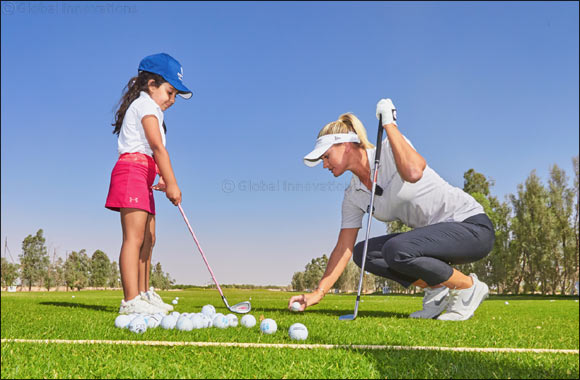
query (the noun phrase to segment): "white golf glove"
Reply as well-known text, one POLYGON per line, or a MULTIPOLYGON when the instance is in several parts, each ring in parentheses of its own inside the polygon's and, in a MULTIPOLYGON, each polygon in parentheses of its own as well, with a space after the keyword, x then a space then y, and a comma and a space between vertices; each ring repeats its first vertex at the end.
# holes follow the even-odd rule
POLYGON ((382 115, 382 124, 384 125, 389 124, 393 124, 397 125, 396 120, 396 109, 394 105, 391 100, 392 99, 382 99, 377 103, 376 114, 378 120, 380 115, 382 115))

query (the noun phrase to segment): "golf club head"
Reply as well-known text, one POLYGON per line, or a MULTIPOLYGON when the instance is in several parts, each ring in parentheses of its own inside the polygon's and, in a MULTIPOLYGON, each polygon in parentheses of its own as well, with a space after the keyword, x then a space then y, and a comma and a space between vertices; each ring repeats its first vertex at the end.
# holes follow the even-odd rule
POLYGON ((230 307, 228 307, 230 311, 235 312, 233 313, 244 314, 250 312, 251 308, 251 305, 249 301, 245 301, 234 305, 230 307))
POLYGON ((343 315, 339 317, 339 320, 354 320, 356 318, 355 314, 346 314, 348 315, 343 315))

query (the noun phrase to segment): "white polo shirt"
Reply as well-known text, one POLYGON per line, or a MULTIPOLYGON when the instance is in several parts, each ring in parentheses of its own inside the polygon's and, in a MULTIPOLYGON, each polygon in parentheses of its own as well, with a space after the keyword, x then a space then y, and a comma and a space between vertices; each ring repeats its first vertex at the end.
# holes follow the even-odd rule
MULTIPOLYGON (((385 222, 398 220, 413 228, 421 227, 441 222, 460 222, 470 217, 484 212, 483 207, 471 196, 460 189, 449 184, 428 166, 424 170, 422 178, 415 183, 405 182, 398 173, 393 154, 388 138, 383 141, 377 183, 383 190, 382 196, 375 195, 373 216, 378 220, 385 222)), ((363 216, 367 211, 370 201, 371 191, 361 182, 357 176, 353 175, 350 185, 345 191, 342 207, 342 223, 341 228, 361 228, 363 216)), ((371 180, 373 177, 376 148, 367 149, 367 154, 371 169, 371 180)), ((409 140, 405 138, 408 143, 412 146, 409 140)))
POLYGON ((142 123, 143 116, 152 115, 158 119, 163 144, 165 147, 166 141, 165 133, 163 127, 164 116, 162 110, 146 92, 141 91, 140 96, 131 103, 126 112, 119 135, 118 142, 118 150, 119 154, 128 153, 143 153, 152 156, 153 152, 147 140, 142 123))

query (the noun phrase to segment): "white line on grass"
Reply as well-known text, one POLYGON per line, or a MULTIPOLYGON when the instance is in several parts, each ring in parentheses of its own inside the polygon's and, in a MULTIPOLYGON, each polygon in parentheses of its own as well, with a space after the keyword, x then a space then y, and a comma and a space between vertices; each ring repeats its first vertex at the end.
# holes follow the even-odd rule
POLYGON ((278 344, 256 343, 218 342, 191 342, 169 341, 141 341, 119 340, 74 340, 52 339, 2 339, 1 343, 27 343, 50 344, 94 344, 127 345, 164 346, 185 346, 208 347, 229 347, 252 348, 281 348, 304 349, 333 349, 378 350, 437 351, 470 352, 513 353, 548 353, 579 354, 580 350, 558 349, 511 348, 488 348, 466 347, 447 347, 425 346, 402 346, 380 345, 343 345, 321 344, 278 344))

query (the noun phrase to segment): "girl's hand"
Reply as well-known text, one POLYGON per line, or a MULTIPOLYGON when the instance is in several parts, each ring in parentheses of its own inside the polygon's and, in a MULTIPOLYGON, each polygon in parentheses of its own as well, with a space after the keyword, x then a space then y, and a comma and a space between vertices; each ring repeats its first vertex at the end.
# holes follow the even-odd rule
POLYGON ((304 311, 307 307, 318 304, 322 300, 323 296, 322 292, 316 292, 307 294, 303 294, 298 296, 294 296, 290 298, 288 305, 288 309, 292 311, 291 307, 292 303, 296 302, 300 303, 300 307, 299 311, 304 311))
POLYGON ((181 203, 182 197, 181 191, 180 190, 177 184, 173 184, 175 185, 166 185, 165 190, 167 198, 176 206, 181 203))
POLYGON ((166 190, 166 185, 163 179, 160 175, 158 183, 152 186, 152 189, 159 191, 165 192, 166 190))

